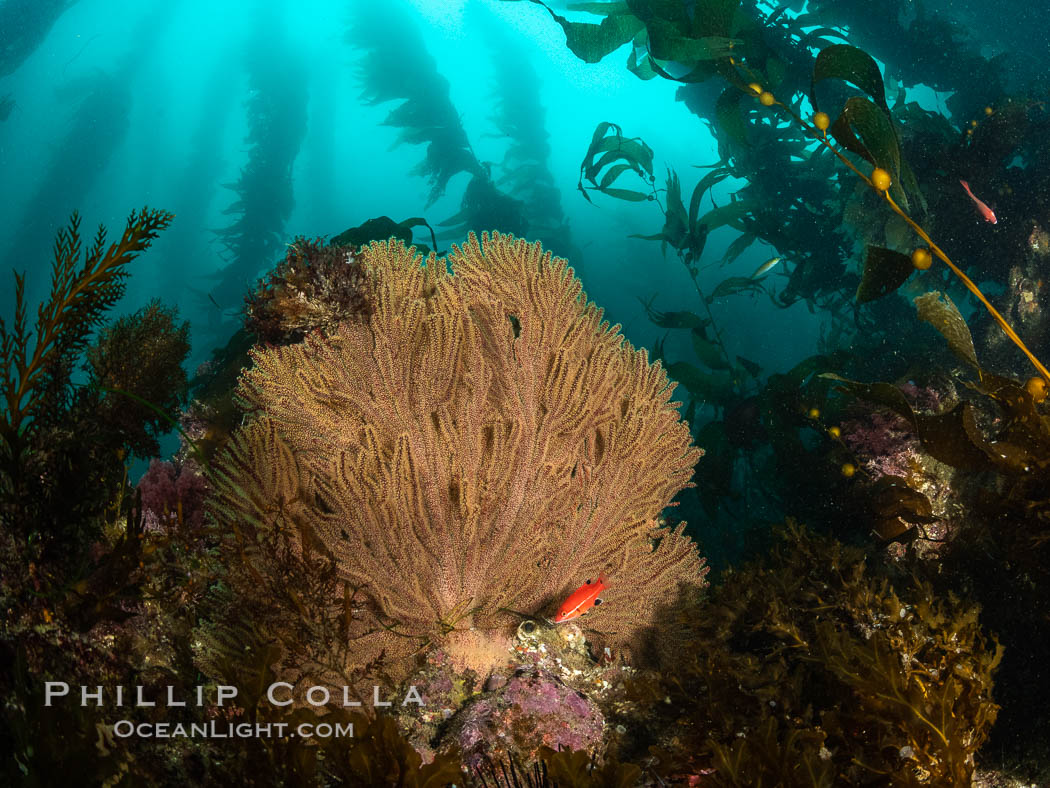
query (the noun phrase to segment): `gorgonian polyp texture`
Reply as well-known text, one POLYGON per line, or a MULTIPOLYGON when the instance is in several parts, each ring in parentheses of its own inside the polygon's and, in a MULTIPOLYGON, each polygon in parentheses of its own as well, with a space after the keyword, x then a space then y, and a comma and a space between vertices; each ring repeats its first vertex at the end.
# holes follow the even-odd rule
MULTIPOLYGON (((287 535, 296 551, 328 555, 344 588, 353 589, 357 661, 406 653, 424 642, 485 653, 485 642, 500 644, 521 621, 514 613, 550 614, 559 599, 587 579, 605 573, 610 588, 587 621, 600 643, 638 653, 662 610, 681 592, 703 586, 704 563, 683 530, 657 528, 659 513, 688 482, 701 451, 692 445, 665 371, 602 319, 602 310, 590 303, 567 263, 522 240, 495 234, 471 238, 444 258, 420 258, 398 241, 374 243, 361 252, 369 274, 371 312, 365 320, 347 322, 331 335, 311 334, 300 345, 254 349, 254 367, 243 376, 238 392, 250 415, 220 466, 213 516, 231 533, 231 561, 260 564, 242 574, 245 594, 268 569, 261 552, 244 544, 262 544, 276 531, 287 535)), ((336 599, 331 615, 348 616, 349 607, 336 599)))

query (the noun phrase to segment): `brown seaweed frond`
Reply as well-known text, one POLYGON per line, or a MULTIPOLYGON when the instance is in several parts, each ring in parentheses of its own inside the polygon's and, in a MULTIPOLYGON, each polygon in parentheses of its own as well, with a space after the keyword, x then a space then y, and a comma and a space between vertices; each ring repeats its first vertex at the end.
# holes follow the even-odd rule
POLYGON ((14 477, 25 440, 26 431, 38 428, 46 422, 48 409, 64 396, 75 357, 85 349, 90 335, 107 311, 114 306, 124 293, 125 267, 136 255, 145 250, 174 217, 172 213, 145 208, 130 215, 120 241, 106 246, 106 229, 100 226, 78 269, 83 249, 79 215, 74 213, 67 228, 59 231, 55 240, 51 290, 48 300, 39 307, 34 333, 28 328, 25 295, 25 274, 15 273, 15 317, 10 330, 0 318, 0 383, 4 404, 0 419, 0 437, 4 445, 2 461, 6 471, 14 477), (30 352, 30 344, 35 332, 35 343, 30 352))

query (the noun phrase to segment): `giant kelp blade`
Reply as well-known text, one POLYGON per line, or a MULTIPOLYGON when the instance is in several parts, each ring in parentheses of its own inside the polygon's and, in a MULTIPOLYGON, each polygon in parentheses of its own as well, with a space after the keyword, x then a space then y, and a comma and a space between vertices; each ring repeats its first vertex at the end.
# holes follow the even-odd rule
POLYGON ((737 276, 728 278, 719 283, 707 298, 709 304, 715 299, 746 291, 759 292, 763 290, 762 285, 757 281, 749 277, 739 277, 737 276))
POLYGON ((699 209, 703 196, 715 185, 728 177, 731 173, 727 168, 721 167, 717 167, 705 175, 697 184, 692 194, 689 213, 689 225, 696 226, 699 214, 699 209))
POLYGON ((900 285, 904 283, 913 271, 914 267, 909 256, 883 247, 869 246, 866 254, 862 279, 857 291, 856 298, 859 304, 875 300, 895 291, 900 285))
MULTIPOLYGON (((676 311, 660 312, 651 308, 652 300, 656 298, 655 294, 648 303, 640 298, 638 299, 643 305, 650 320, 659 327, 670 329, 702 329, 710 324, 711 320, 705 320, 695 313, 690 311, 676 311)), ((656 236, 645 240, 659 240, 661 236, 656 236)))
POLYGON ((681 196, 681 185, 680 180, 676 172, 669 168, 665 198, 665 223, 663 234, 668 243, 676 249, 681 249, 690 232, 689 218, 681 196))
POLYGON ((900 174, 902 186, 905 192, 917 198, 921 210, 925 213, 929 207, 926 199, 920 188, 917 177, 907 161, 902 158, 900 164, 900 174))
POLYGON ((734 87, 728 87, 718 98, 715 108, 715 117, 719 128, 723 130, 731 140, 744 147, 749 147, 747 136, 747 125, 740 102, 744 94, 738 89, 734 87))
POLYGON ((697 184, 692 194, 689 209, 688 225, 689 237, 689 251, 693 260, 699 259, 702 255, 710 228, 699 219, 699 209, 704 195, 716 184, 727 178, 730 174, 729 170, 723 167, 716 167, 706 174, 697 184))
POLYGON ((997 456, 976 425, 972 405, 966 401, 943 414, 929 416, 918 414, 919 437, 929 454, 935 458, 957 469, 979 471, 991 469, 997 456))
POLYGON ((706 225, 709 231, 725 225, 732 227, 743 233, 746 229, 743 221, 746 216, 761 207, 759 200, 739 200, 714 208, 698 220, 702 224, 706 225))
POLYGON ((640 20, 630 15, 609 16, 598 25, 568 22, 558 19, 566 33, 567 46, 586 63, 597 63, 605 56, 631 41, 643 26, 640 20))
POLYGON ((380 216, 369 220, 358 226, 348 229, 331 239, 330 244, 334 246, 345 245, 362 246, 373 241, 384 240, 391 238, 397 238, 407 245, 412 245, 412 238, 411 225, 396 222, 387 216, 380 216))
POLYGON ((757 363, 737 354, 736 358, 737 362, 749 375, 757 380, 760 378, 762 371, 762 367, 757 363))
POLYGON ((838 41, 847 38, 843 31, 822 25, 821 20, 816 13, 802 13, 794 21, 796 29, 805 30, 800 41, 801 45, 808 48, 822 49, 832 45, 833 40, 838 41))
POLYGON ((773 54, 768 54, 765 65, 766 79, 766 83, 769 87, 774 88, 779 87, 789 75, 790 67, 788 63, 773 54))
POLYGON ((689 64, 698 64, 708 61, 714 61, 729 57, 732 53, 735 46, 742 42, 738 40, 720 36, 714 36, 703 38, 693 38, 677 35, 651 20, 648 29, 652 56, 657 60, 689 64))
POLYGON ((892 176, 895 188, 900 179, 901 162, 898 142, 889 116, 864 97, 854 96, 847 100, 841 113, 832 126, 831 134, 842 146, 866 159, 871 163, 890 172, 892 176))
POLYGON ((695 223, 690 226, 688 249, 689 258, 688 262, 696 261, 701 257, 706 244, 709 228, 703 224, 695 223))
POLYGON ((615 180, 624 172, 630 169, 634 169, 633 165, 629 163, 620 163, 608 168, 602 175, 601 180, 598 185, 598 190, 604 190, 610 187, 615 180))
MULTIPOLYGON (((879 478, 871 487, 869 493, 874 512, 883 520, 893 520, 900 519, 912 524, 921 524, 937 522, 938 518, 933 515, 933 508, 926 496, 908 485, 908 480, 900 476, 892 476, 887 475, 879 478)), ((884 538, 895 538, 907 528, 892 537, 882 532, 880 527, 880 535, 884 538)))
POLYGON ((561 197, 550 168, 551 137, 548 125, 548 108, 532 58, 525 42, 497 20, 493 12, 483 12, 484 25, 478 33, 486 41, 494 71, 493 89, 490 95, 494 111, 491 117, 496 133, 487 136, 506 140, 507 146, 497 167, 503 173, 494 183, 506 193, 521 202, 521 220, 531 239, 543 241, 555 254, 569 255, 572 244, 571 235, 562 207, 561 197))
POLYGON ((994 399, 1002 410, 1003 420, 995 441, 988 444, 988 451, 992 459, 1002 470, 1017 473, 1028 473, 1037 468, 1044 469, 1050 465, 1050 426, 1039 412, 1030 392, 1018 382, 983 371, 980 380, 970 386, 994 399))
POLYGON ((980 367, 969 327, 956 306, 949 296, 938 291, 934 291, 917 297, 914 301, 920 319, 931 324, 947 340, 949 347, 956 356, 969 364, 979 371, 980 367))
POLYGON ((640 177, 652 181, 654 153, 641 138, 625 138, 619 125, 608 122, 601 122, 596 127, 586 154, 581 162, 578 188, 588 200, 586 189, 597 190, 615 198, 633 201, 640 201, 651 199, 649 194, 631 190, 612 188, 612 184, 629 169, 633 171, 640 177), (591 186, 584 186, 585 179, 591 186))
POLYGON ((758 236, 751 233, 744 233, 731 243, 724 254, 720 262, 721 265, 727 265, 733 262, 757 240, 758 236))
POLYGON ((889 408, 907 420, 913 429, 917 429, 917 421, 916 416, 907 399, 899 389, 891 384, 879 382, 869 384, 847 379, 836 374, 828 372, 819 376, 836 383, 839 390, 860 398, 882 405, 889 408))
MULTIPOLYGON (((613 757, 607 757, 600 767, 588 752, 580 750, 572 751, 565 749, 555 751, 548 747, 542 745, 537 751, 540 758, 545 765, 551 786, 603 786, 607 788, 629 788, 638 784, 642 774, 641 768, 631 763, 620 763, 613 757)), ((549 784, 530 781, 526 785, 539 787, 549 784)))
MULTIPOLYGON (((596 143, 592 143, 592 147, 587 156, 592 162, 591 166, 595 175, 604 167, 612 162, 620 159, 629 164, 640 174, 652 175, 654 154, 651 148, 640 138, 625 138, 618 126, 610 125, 615 131, 615 135, 602 138, 596 143), (596 160, 592 159, 598 153, 603 154, 596 160)), ((588 177, 591 178, 591 171, 588 171, 588 177)))
POLYGON ((886 101, 884 84, 878 65, 873 58, 861 49, 846 44, 828 46, 818 54, 812 75, 811 99, 817 108, 815 88, 818 82, 830 78, 838 78, 852 83, 866 92, 887 115, 889 111, 886 101))
POLYGON ((589 13, 602 16, 610 16, 616 14, 630 14, 631 12, 629 5, 625 0, 595 0, 592 2, 579 2, 566 4, 565 8, 569 11, 576 12, 589 13))
POLYGON ((985 372, 974 386, 995 400, 1003 412, 1005 423, 1002 437, 1010 442, 1025 446, 1034 452, 1044 455, 1043 464, 1050 464, 1050 453, 1046 450, 1050 442, 1050 424, 1044 421, 1031 394, 1024 386, 1013 380, 985 372))
POLYGON ((647 53, 639 60, 637 49, 633 49, 627 61, 627 69, 633 73, 640 79, 644 81, 648 81, 659 75, 654 66, 653 60, 647 53))
POLYGON ((544 7, 562 28, 566 36, 566 42, 569 49, 583 61, 589 63, 595 63, 633 39, 638 32, 644 29, 644 24, 637 17, 627 13, 616 13, 618 4, 613 4, 607 11, 597 4, 590 3, 587 10, 593 13, 612 13, 598 24, 572 22, 554 12, 549 6, 539 0, 528 0, 533 3, 544 7))
POLYGON ((693 22, 693 35, 697 37, 729 36, 733 29, 734 18, 740 5, 740 0, 698 0, 694 5, 692 14, 693 22))
POLYGON ((729 402, 734 396, 734 382, 729 374, 719 374, 705 373, 694 365, 687 362, 675 362, 666 365, 668 375, 683 386, 695 397, 703 402, 720 405, 729 402))
POLYGON ((618 134, 622 134, 622 130, 617 124, 609 122, 598 122, 592 135, 592 139, 586 155, 586 160, 591 158, 594 150, 610 128, 616 129, 618 134))
MULTIPOLYGON (((799 417, 798 408, 800 391, 809 378, 822 372, 839 368, 842 362, 841 357, 837 355, 813 355, 801 361, 786 373, 774 373, 769 375, 765 386, 758 395, 758 403, 760 407, 762 422, 771 443, 779 455, 787 457, 800 456, 805 450, 797 427, 799 417)), ((826 390, 831 384, 822 382, 820 388, 826 390)), ((815 392, 818 400, 825 395, 820 392, 815 392)))
POLYGON ((427 200, 427 208, 442 196, 450 179, 460 172, 480 173, 482 167, 475 157, 458 113, 451 100, 449 81, 439 73, 437 60, 429 53, 408 5, 391 1, 383 3, 353 3, 353 22, 347 40, 362 49, 360 76, 363 102, 376 104, 394 100, 401 102, 388 114, 384 124, 399 128, 397 143, 427 144, 426 157, 410 172, 427 178, 431 188, 427 200))
POLYGON ((692 344, 697 357, 704 365, 713 370, 725 370, 731 368, 720 347, 706 337, 704 331, 694 328, 691 332, 692 344))
POLYGON ((614 198, 629 201, 644 201, 650 199, 650 195, 638 191, 614 188, 601 189, 602 193, 614 198))

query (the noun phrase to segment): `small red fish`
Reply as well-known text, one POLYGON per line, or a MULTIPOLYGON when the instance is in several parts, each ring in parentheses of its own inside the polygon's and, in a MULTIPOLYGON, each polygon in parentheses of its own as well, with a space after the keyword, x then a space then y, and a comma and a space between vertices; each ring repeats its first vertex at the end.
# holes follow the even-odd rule
POLYGON ((987 221, 993 224, 997 224, 997 219, 994 212, 982 201, 973 194, 966 180, 960 180, 961 184, 975 205, 981 216, 987 221))
POLYGON ((599 576, 596 582, 588 580, 569 595, 559 609, 553 621, 559 623, 579 617, 588 611, 593 607, 602 603, 600 595, 607 587, 604 574, 599 576))

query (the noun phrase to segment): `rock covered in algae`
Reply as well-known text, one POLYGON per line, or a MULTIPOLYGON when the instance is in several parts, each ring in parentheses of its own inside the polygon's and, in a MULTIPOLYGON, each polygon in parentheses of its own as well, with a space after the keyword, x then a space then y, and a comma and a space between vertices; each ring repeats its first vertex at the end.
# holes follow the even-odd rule
POLYGON ((458 745, 462 751, 465 764, 472 768, 479 766, 486 758, 501 759, 509 757, 524 763, 535 761, 539 747, 547 747, 553 750, 594 751, 602 741, 605 723, 603 715, 593 700, 568 686, 546 671, 519 670, 501 687, 469 704, 457 715, 445 737, 447 746, 458 745))

